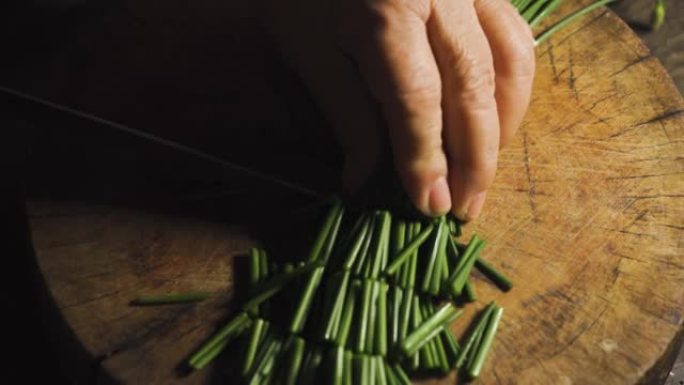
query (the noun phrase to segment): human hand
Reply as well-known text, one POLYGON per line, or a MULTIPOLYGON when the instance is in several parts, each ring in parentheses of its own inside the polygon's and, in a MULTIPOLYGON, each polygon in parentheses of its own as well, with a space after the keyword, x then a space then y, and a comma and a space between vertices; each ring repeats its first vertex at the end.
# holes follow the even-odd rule
POLYGON ((535 67, 533 38, 529 27, 507 0, 274 0, 266 6, 267 23, 274 33, 285 55, 298 71, 330 120, 345 152, 344 185, 352 191, 358 189, 369 176, 380 159, 385 126, 389 135, 394 165, 408 195, 419 210, 428 215, 444 214, 451 209, 456 216, 464 220, 472 220, 481 212, 488 188, 494 180, 499 148, 508 143, 520 124, 529 103, 535 67))

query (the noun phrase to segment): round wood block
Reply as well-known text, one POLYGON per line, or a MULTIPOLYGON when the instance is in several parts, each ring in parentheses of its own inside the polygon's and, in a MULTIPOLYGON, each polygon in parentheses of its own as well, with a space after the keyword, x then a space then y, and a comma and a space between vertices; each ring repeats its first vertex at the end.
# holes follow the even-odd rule
MULTIPOLYGON (((537 72, 532 103, 524 123, 510 146, 501 152, 497 180, 488 195, 483 217, 465 228, 465 237, 476 232, 489 242, 484 255, 509 276, 517 286, 504 294, 483 280, 475 280, 479 303, 468 307, 464 320, 492 299, 506 310, 479 384, 530 384, 595 385, 647 383, 682 333, 684 313, 684 102, 661 65, 625 24, 606 8, 593 12, 537 48, 537 72)), ((76 364, 94 383, 161 384, 209 384, 224 379, 225 360, 237 359, 237 351, 228 351, 215 365, 203 371, 183 375, 177 367, 229 314, 234 258, 262 239, 236 221, 220 221, 111 204, 41 198, 29 203, 29 214, 38 267, 56 314, 80 348, 83 359, 76 364), (141 308, 128 306, 130 301, 141 294, 203 290, 226 292, 200 304, 141 308)), ((578 5, 571 1, 559 11, 564 14, 578 5)), ((430 383, 454 383, 453 375, 430 383)), ((453 329, 459 334, 467 322, 456 322, 453 329)))

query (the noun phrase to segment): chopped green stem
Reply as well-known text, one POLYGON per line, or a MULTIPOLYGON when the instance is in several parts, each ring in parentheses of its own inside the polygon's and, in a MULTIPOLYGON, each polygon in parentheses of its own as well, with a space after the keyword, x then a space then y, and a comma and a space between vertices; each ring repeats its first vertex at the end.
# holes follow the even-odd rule
POLYGON ((476 299, 476 294, 473 286, 471 282, 467 281, 464 288, 465 293, 465 297, 468 302, 474 302, 476 299))
POLYGON ((368 335, 369 329, 368 321, 369 321, 372 302, 373 286, 373 281, 369 280, 364 280, 362 286, 362 294, 361 311, 359 318, 360 323, 357 330, 358 331, 356 349, 357 352, 362 352, 366 351, 366 340, 368 335))
POLYGON ((154 306, 159 305, 182 304, 204 301, 213 294, 209 292, 187 292, 185 293, 176 293, 159 295, 143 296, 131 301, 131 305, 138 306, 154 306))
POLYGON ((403 302, 401 312, 400 328, 399 341, 405 339, 408 334, 411 319, 413 312, 413 295, 414 291, 411 287, 407 289, 404 289, 403 296, 403 302))
POLYGON ((431 288, 433 285, 432 281, 435 268, 437 261, 442 240, 446 234, 445 227, 442 222, 437 224, 437 229, 433 232, 434 236, 430 249, 430 253, 428 262, 424 273, 421 290, 425 293, 431 292, 431 288))
POLYGON ((465 363, 467 356, 469 352, 473 347, 476 342, 479 333, 486 327, 487 321, 494 310, 495 305, 491 302, 485 309, 482 313, 477 323, 463 344, 461 345, 462 347, 456 360, 455 366, 459 368, 465 363))
POLYGON ((259 253, 259 276, 258 281, 260 281, 268 279, 270 272, 269 273, 268 259, 266 251, 260 248, 259 253))
POLYGON ((660 29, 664 22, 666 13, 666 9, 664 0, 656 0, 656 2, 652 13, 651 22, 652 31, 656 31, 660 29))
POLYGON ((377 330, 377 325, 378 321, 377 317, 378 307, 378 299, 380 291, 380 282, 374 280, 372 282, 372 286, 371 303, 368 321, 368 331, 366 341, 366 347, 365 351, 369 354, 375 353, 376 349, 376 344, 375 346, 376 339, 375 335, 377 330))
POLYGON ((392 256, 397 256, 402 248, 405 246, 407 226, 405 221, 399 220, 394 222, 393 228, 392 245, 392 256))
POLYGON ((376 340, 375 347, 375 353, 385 356, 387 353, 388 348, 387 339, 387 299, 388 285, 384 282, 380 282, 379 287, 377 317, 377 322, 376 324, 377 328, 375 336, 376 340))
POLYGON ((411 255, 415 251, 425 242, 434 229, 434 225, 432 223, 426 228, 417 236, 413 239, 409 243, 396 257, 393 261, 387 268, 385 272, 387 275, 391 275, 395 273, 398 269, 411 255))
POLYGON ((383 263, 385 250, 388 244, 389 240, 391 225, 391 217, 389 213, 385 211, 377 215, 381 218, 380 219, 378 228, 380 236, 376 239, 376 247, 374 251, 374 255, 371 273, 371 278, 377 278, 380 274, 383 263))
MULTIPOLYGON (((441 331, 439 327, 443 327, 446 321, 459 311, 450 303, 445 303, 440 309, 425 320, 402 342, 401 347, 406 356, 411 356, 416 351, 422 347, 429 339, 441 331)), ((417 306, 415 302, 413 306, 417 306)))
POLYGON ((236 316, 227 324, 221 329, 191 356, 189 360, 189 365, 196 369, 200 369, 210 362, 213 358, 219 354, 223 347, 230 341, 251 325, 251 320, 247 313, 241 312, 236 316))
POLYGON ((384 362, 384 368, 386 375, 387 381, 389 385, 400 385, 399 381, 391 366, 386 362, 384 362))
POLYGON ((255 289, 255 293, 244 306, 245 309, 251 309, 272 297, 285 287, 288 282, 302 275, 310 272, 321 267, 316 263, 308 263, 296 268, 291 271, 277 275, 264 282, 260 282, 255 289))
POLYGON ((333 227, 337 221, 338 217, 341 217, 343 210, 341 200, 336 199, 329 211, 327 216, 311 249, 308 260, 313 261, 319 260, 333 227))
POLYGON ((347 270, 351 269, 367 237, 370 230, 371 222, 371 217, 366 217, 363 222, 363 225, 359 231, 347 254, 344 264, 343 268, 347 270))
POLYGON ((282 341, 276 338, 265 341, 269 344, 266 347, 255 361, 254 367, 248 376, 250 385, 257 385, 266 382, 262 373, 267 372, 266 368, 273 365, 273 363, 278 356, 282 347, 282 341))
POLYGON ((449 363, 449 367, 453 367, 459 352, 459 346, 449 328, 444 328, 441 334, 442 340, 447 352, 447 358, 449 363))
POLYGON ((305 340, 300 337, 294 337, 287 356, 288 358, 287 366, 285 368, 285 385, 297 385, 297 380, 298 374, 301 366, 305 351, 305 340))
POLYGON ((377 381, 376 381, 378 385, 388 385, 388 381, 386 375, 385 368, 382 356, 377 355, 372 357, 374 361, 375 377, 377 381))
POLYGON ((535 42, 535 46, 539 45, 545 41, 552 35, 565 27, 576 20, 578 18, 598 8, 616 0, 599 0, 591 4, 580 9, 565 17, 553 25, 536 37, 535 42))
MULTIPOLYGON (((480 241, 480 239, 477 235, 473 235, 468 244, 466 248, 460 256, 456 264, 450 277, 449 278, 449 283, 456 279, 457 275, 464 269, 466 264, 468 263, 469 257, 475 250, 480 241)), ((453 242, 454 247, 457 251, 457 248, 455 242, 453 242)))
POLYGON ((543 6, 547 5, 547 0, 536 0, 538 1, 533 1, 521 15, 528 23, 528 25, 535 15, 537 15, 540 10, 543 6))
POLYGON ((469 278, 471 270, 481 251, 485 245, 484 241, 474 236, 467 248, 462 257, 463 265, 460 270, 455 270, 454 273, 450 279, 451 288, 451 293, 454 297, 458 297, 462 292, 465 285, 469 278))
POLYGON ((312 272, 307 281, 302 295, 295 312, 289 331, 292 333, 297 333, 301 332, 306 322, 306 317, 308 313, 316 291, 320 284, 324 271, 324 267, 318 267, 312 272))
POLYGON ((332 382, 330 382, 334 385, 343 385, 344 376, 345 354, 343 346, 338 346, 334 348, 334 366, 332 382))
POLYGON ((473 362, 468 369, 468 373, 471 378, 478 378, 488 352, 489 351, 501 318, 503 313, 503 308, 497 306, 490 316, 482 338, 482 340, 478 347, 476 355, 473 362))
POLYGON ((356 298, 358 294, 358 285, 352 284, 349 289, 349 293, 346 298, 344 309, 340 323, 339 331, 335 340, 337 345, 346 346, 347 340, 349 336, 352 322, 354 318, 354 314, 355 308, 356 298))
POLYGON ((245 357, 242 373, 244 377, 251 369, 257 354, 257 349, 261 340, 263 330, 264 330, 265 321, 262 319, 258 319, 253 322, 252 327, 250 333, 249 341, 245 357))
POLYGON ((330 309, 330 314, 324 332, 324 339, 331 340, 337 335, 344 305, 345 304, 345 300, 349 286, 350 272, 345 271, 337 287, 337 293, 335 300, 330 309))
POLYGON ((411 385, 411 381, 410 380, 400 365, 396 364, 395 364, 393 368, 396 375, 401 385, 411 385))
POLYGON ((487 262, 480 258, 478 258, 475 263, 475 265, 478 269, 484 275, 499 287, 502 291, 509 291, 513 286, 512 282, 504 275, 487 262))
POLYGON ((260 252, 258 248, 251 248, 249 257, 250 261, 250 271, 249 280, 250 286, 254 286, 259 281, 260 275, 260 252))
POLYGON ((542 10, 539 11, 529 23, 532 28, 534 27, 547 18, 552 12, 556 10, 559 5, 564 1, 562 0, 550 0, 550 2, 544 6, 542 10))
POLYGON ((373 238, 376 236, 374 232, 375 230, 375 226, 376 218, 373 216, 369 225, 369 229, 366 235, 363 243, 356 259, 354 268, 353 268, 355 275, 361 275, 364 268, 366 264, 366 259, 368 259, 369 252, 373 238))
POLYGON ((390 333, 390 337, 391 345, 394 346, 396 345, 399 339, 400 324, 401 314, 401 307, 402 303, 403 291, 399 286, 393 285, 391 289, 391 312, 390 333))
POLYGON ((344 385, 353 385, 353 352, 346 350, 344 352, 344 385))

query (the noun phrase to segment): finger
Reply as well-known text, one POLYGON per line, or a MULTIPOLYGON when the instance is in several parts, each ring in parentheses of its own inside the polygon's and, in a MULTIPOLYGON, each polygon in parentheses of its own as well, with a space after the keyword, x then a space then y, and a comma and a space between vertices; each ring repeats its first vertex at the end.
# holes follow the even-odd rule
POLYGON ((515 8, 508 1, 500 0, 476 0, 475 6, 480 23, 484 31, 492 50, 495 72, 496 93, 495 94, 501 130, 501 147, 505 146, 516 132, 523 119, 530 101, 535 69, 534 39, 531 30, 515 8))
POLYGON ((408 10, 404 7, 378 6, 371 10, 363 10, 369 18, 375 19, 368 23, 359 22, 354 26, 343 26, 345 46, 359 63, 359 67, 370 87, 372 94, 380 103, 383 115, 389 127, 394 163, 405 189, 417 208, 427 215, 443 214, 450 209, 451 202, 447 179, 447 162, 442 146, 442 130, 441 89, 439 73, 425 30, 425 20, 429 10, 408 10), (370 30, 358 29, 357 25, 372 25, 377 28, 370 30))
POLYGON ((436 3, 434 12, 428 23, 428 32, 437 60, 442 80, 444 96, 444 115, 446 151, 449 158, 449 178, 452 202, 452 210, 457 217, 466 220, 474 219, 479 214, 484 198, 484 193, 493 181, 497 164, 500 132, 495 90, 493 57, 486 37, 479 23, 474 7, 468 2, 445 1, 436 3))

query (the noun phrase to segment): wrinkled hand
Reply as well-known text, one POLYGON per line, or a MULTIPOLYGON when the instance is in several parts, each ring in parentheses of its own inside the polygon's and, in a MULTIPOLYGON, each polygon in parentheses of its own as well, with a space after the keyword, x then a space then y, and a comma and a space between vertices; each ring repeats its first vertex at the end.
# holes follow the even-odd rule
POLYGON ((533 38, 529 27, 507 0, 267 0, 266 19, 286 56, 300 73, 332 123, 345 152, 345 186, 353 192, 367 179, 379 161, 384 128, 388 130, 395 167, 410 198, 421 211, 429 215, 443 214, 450 210, 461 219, 472 220, 481 212, 487 190, 495 176, 499 148, 507 143, 520 125, 529 102, 535 67, 533 38))

